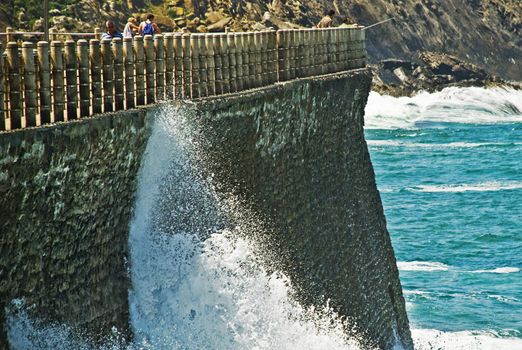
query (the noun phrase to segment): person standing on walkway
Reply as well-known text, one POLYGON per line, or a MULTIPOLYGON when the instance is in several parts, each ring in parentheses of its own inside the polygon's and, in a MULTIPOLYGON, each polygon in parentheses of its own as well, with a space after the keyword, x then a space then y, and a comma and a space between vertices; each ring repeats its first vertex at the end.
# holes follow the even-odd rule
POLYGON ((146 17, 146 21, 141 22, 139 28, 139 34, 142 36, 148 35, 161 34, 161 31, 155 22, 153 22, 154 18, 153 14, 149 13, 146 17))
POLYGON ((124 28, 123 33, 123 37, 126 38, 133 38, 136 33, 138 32, 139 28, 139 26, 137 24, 136 18, 132 17, 129 17, 127 22, 124 28))
POLYGON ((317 25, 317 28, 328 28, 333 26, 333 19, 335 15, 335 11, 330 9, 320 21, 317 25))
POLYGON ((104 39, 123 38, 123 35, 119 32, 117 31, 114 23, 112 20, 108 20, 107 22, 106 20, 106 32, 103 34, 101 39, 103 40, 104 39))

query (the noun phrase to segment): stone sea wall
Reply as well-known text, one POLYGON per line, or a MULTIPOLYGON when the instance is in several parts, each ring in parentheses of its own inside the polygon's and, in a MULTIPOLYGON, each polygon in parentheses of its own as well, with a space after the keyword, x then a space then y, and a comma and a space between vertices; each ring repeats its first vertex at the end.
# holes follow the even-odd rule
MULTIPOLYGON (((259 238, 266 251, 266 263, 287 273, 296 288, 297 298, 305 304, 323 306, 328 299, 332 309, 349 320, 347 329, 368 345, 388 350, 399 340, 406 349, 413 349, 397 268, 363 131, 363 117, 371 82, 371 73, 367 68, 342 73, 296 80, 226 96, 194 100, 181 107, 200 130, 204 170, 212 173, 216 188, 220 194, 233 194, 252 210, 265 228, 259 238)), ((134 110, 43 128, 35 128, 0 134, 0 219, 2 231, 0 238, 0 303, 7 307, 13 298, 23 298, 37 316, 86 329, 100 338, 114 326, 125 333, 128 328, 128 308, 127 293, 130 283, 126 264, 128 232, 136 185, 137 173, 150 130, 150 122, 157 109, 134 110)))
MULTIPOLYGON (((125 334, 128 329, 128 307, 127 292, 129 281, 126 265, 128 230, 134 199, 137 172, 149 134, 147 112, 143 110, 133 110, 49 127, 28 129, 0 134, 0 314, 4 315, 4 308, 15 298, 24 299, 26 308, 30 309, 33 315, 46 321, 54 321, 80 327, 83 331, 97 339, 109 334, 113 326, 125 334)), ((0 338, 0 349, 7 347, 4 331, 0 338)))
POLYGON ((394 255, 363 131, 364 111, 371 84, 371 73, 367 68, 344 73, 295 81, 231 98, 209 100, 198 105, 195 111, 201 132, 208 171, 215 175, 216 188, 225 193, 232 193, 255 211, 255 217, 264 221, 266 237, 257 237, 264 243, 270 263, 290 276, 297 290, 298 298, 307 305, 324 306, 328 300, 332 309, 348 319, 348 329, 367 346, 390 349, 399 339, 407 350, 413 347, 394 255))

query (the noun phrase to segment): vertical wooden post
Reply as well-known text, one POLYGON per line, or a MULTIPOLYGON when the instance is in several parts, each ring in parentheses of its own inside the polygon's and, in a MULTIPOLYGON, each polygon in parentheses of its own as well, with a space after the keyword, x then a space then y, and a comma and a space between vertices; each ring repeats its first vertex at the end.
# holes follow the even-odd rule
POLYGON ((155 102, 155 77, 155 54, 153 38, 151 35, 145 35, 144 40, 145 61, 146 81, 146 103, 151 104, 155 102))
POLYGON ((255 82, 256 87, 258 87, 263 85, 262 74, 261 53, 262 46, 261 39, 261 34, 260 31, 252 33, 254 34, 254 50, 255 82))
POLYGON ((365 39, 365 35, 366 31, 361 29, 359 29, 360 34, 361 46, 361 51, 362 62, 360 67, 365 67, 366 65, 367 56, 365 39))
POLYGON ((58 41, 51 41, 51 55, 52 77, 52 82, 53 88, 52 92, 53 98, 53 110, 54 122, 64 121, 64 87, 63 52, 62 46, 62 42, 58 41))
POLYGON ((190 92, 191 90, 190 97, 193 98, 198 98, 200 95, 200 84, 199 86, 200 80, 199 76, 200 70, 199 61, 198 40, 197 35, 193 34, 190 38, 190 44, 191 66, 191 87, 190 92))
MULTIPOLYGON (((5 82, 4 73, 4 65, 3 54, 0 54, 0 131, 5 130, 7 129, 6 120, 6 111, 4 99, 4 86, 5 82)), ((0 43, 0 52, 2 53, 4 52, 1 41, 0 43)))
POLYGON ((249 32, 243 32, 239 34, 239 44, 241 48, 242 76, 242 83, 243 89, 248 89, 252 87, 252 80, 250 71, 251 69, 250 64, 250 60, 248 42, 248 38, 249 32))
POLYGON ((90 112, 90 92, 89 69, 89 48, 88 43, 85 39, 80 39, 77 43, 77 51, 76 53, 78 62, 79 78, 79 85, 80 107, 80 117, 85 117, 89 116, 90 112))
POLYGON ((223 90, 222 59, 222 55, 220 49, 221 49, 218 34, 211 34, 212 45, 214 51, 215 73, 215 90, 217 95, 223 94, 223 90))
POLYGON ((174 84, 174 93, 176 99, 182 98, 183 94, 183 60, 182 41, 182 37, 180 33, 176 33, 174 36, 174 49, 175 61, 174 84))
POLYGON ((77 119, 78 100, 77 73, 76 43, 72 40, 67 40, 65 43, 65 61, 66 83, 67 109, 67 119, 70 120, 77 119))
POLYGON ((236 53, 236 49, 234 39, 234 33, 227 33, 226 35, 229 57, 229 67, 230 89, 232 93, 238 91, 237 80, 237 74, 236 53))
POLYGON ((114 80, 115 110, 124 110, 124 92, 123 61, 123 57, 122 38, 112 38, 112 47, 114 62, 113 60, 114 68, 114 80))
POLYGON ((135 91, 134 68, 134 61, 133 38, 123 38, 123 54, 124 64, 125 82, 124 86, 125 90, 125 103, 127 109, 134 108, 135 106, 135 91))
POLYGON ((222 81, 223 93, 228 93, 231 91, 230 78, 230 62, 229 58, 228 49, 227 34, 220 33, 219 36, 220 51, 222 63, 222 81))
POLYGON ((261 55, 260 59, 261 63, 261 76, 263 84, 263 85, 267 85, 270 84, 269 74, 268 67, 269 48, 268 41, 268 31, 262 31, 261 34, 261 55))
POLYGON ((56 34, 56 30, 54 28, 50 28, 49 31, 49 37, 51 42, 54 41, 58 41, 58 35, 56 34))
POLYGON ((103 85, 103 107, 104 112, 112 112, 114 109, 114 71, 113 64, 114 66, 114 61, 111 48, 111 39, 103 39, 101 43, 102 62, 103 68, 102 67, 103 85))
POLYGON ((213 35, 207 34, 205 36, 207 55, 207 88, 209 96, 216 95, 216 76, 215 53, 214 48, 213 35))
POLYGON ((249 61, 249 85, 248 83, 249 88, 255 88, 259 86, 256 76, 257 71, 256 64, 256 46, 255 33, 251 32, 247 32, 247 41, 249 61))
POLYGON ((174 54, 175 56, 174 49, 174 38, 173 34, 166 34, 164 37, 165 59, 165 82, 166 80, 165 89, 166 99, 173 99, 174 95, 174 80, 175 64, 174 59, 175 61, 174 54))
POLYGON ((235 56, 236 66, 237 67, 236 71, 237 87, 238 91, 242 91, 244 88, 245 76, 243 68, 243 49, 242 45, 241 40, 242 33, 235 32, 237 33, 232 33, 233 37, 236 54, 235 56))
POLYGON ((100 43, 98 39, 91 39, 89 42, 89 53, 91 76, 92 105, 92 113, 97 114, 102 112, 102 68, 101 70, 102 63, 101 58, 100 43))
POLYGON ((22 108, 21 89, 20 62, 18 54, 18 46, 16 42, 7 42, 7 58, 8 80, 9 102, 9 108, 8 108, 10 115, 11 129, 18 129, 22 127, 22 108))
POLYGON ((133 53, 135 58, 136 90, 136 106, 145 105, 145 81, 144 54, 143 37, 138 35, 134 37, 133 49, 133 53))
POLYGON ((165 56, 164 49, 164 42, 163 35, 159 34, 154 36, 155 59, 156 67, 156 101, 163 100, 165 97, 165 67, 164 54, 165 56))
POLYGON ((279 57, 278 55, 279 67, 279 81, 287 81, 289 78, 289 55, 288 51, 289 46, 288 37, 288 30, 283 29, 277 32, 278 36, 278 49, 279 57))
POLYGON ((269 49, 268 47, 269 55, 269 62, 268 66, 270 81, 270 83, 274 83, 278 81, 278 61, 277 38, 277 32, 274 30, 270 30, 268 33, 268 41, 269 49))
POLYGON ((95 35, 94 38, 100 40, 101 40, 102 32, 102 31, 99 27, 95 27, 94 30, 95 35))
POLYGON ((40 124, 46 124, 51 122, 51 81, 50 72, 49 49, 49 43, 45 41, 39 41, 37 44, 38 66, 40 96, 39 100, 40 104, 40 124))
POLYGON ((25 116, 26 126, 36 126, 37 95, 36 90, 36 84, 35 67, 34 54, 33 52, 34 46, 32 42, 23 42, 22 47, 22 60, 24 76, 23 76, 25 111, 25 116))
POLYGON ((207 82, 208 78, 207 69, 207 52, 206 47, 205 34, 196 34, 197 45, 199 54, 199 66, 200 88, 200 96, 207 96, 207 82))
POLYGON ((6 27, 6 43, 15 42, 15 40, 12 34, 13 30, 13 28, 11 27, 6 27))
POLYGON ((303 31, 303 76, 305 77, 309 77, 310 75, 310 66, 311 50, 310 52, 311 44, 311 40, 310 36, 311 32, 308 28, 303 31))
POLYGON ((191 76, 192 69, 191 50, 191 34, 183 34, 182 37, 183 66, 183 98, 189 98, 191 95, 191 89, 192 85, 191 76))

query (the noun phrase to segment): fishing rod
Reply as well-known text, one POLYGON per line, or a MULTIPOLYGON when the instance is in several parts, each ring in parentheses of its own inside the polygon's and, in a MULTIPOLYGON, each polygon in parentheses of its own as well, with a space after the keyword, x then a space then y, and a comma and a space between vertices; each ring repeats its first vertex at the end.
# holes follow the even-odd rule
POLYGON ((396 18, 392 17, 387 19, 373 24, 363 28, 361 29, 365 30, 378 25, 385 23, 394 19, 396 18))

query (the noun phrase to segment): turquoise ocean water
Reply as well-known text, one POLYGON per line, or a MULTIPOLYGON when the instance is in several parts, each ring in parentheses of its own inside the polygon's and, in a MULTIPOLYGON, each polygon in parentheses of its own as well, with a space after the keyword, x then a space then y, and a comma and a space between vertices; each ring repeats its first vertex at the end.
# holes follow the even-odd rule
POLYGON ((423 93, 412 98, 395 98, 371 93, 366 112, 366 136, 397 260, 413 334, 419 348, 470 349, 522 349, 522 92, 499 89, 488 90, 476 88, 450 88, 434 94, 423 93))

